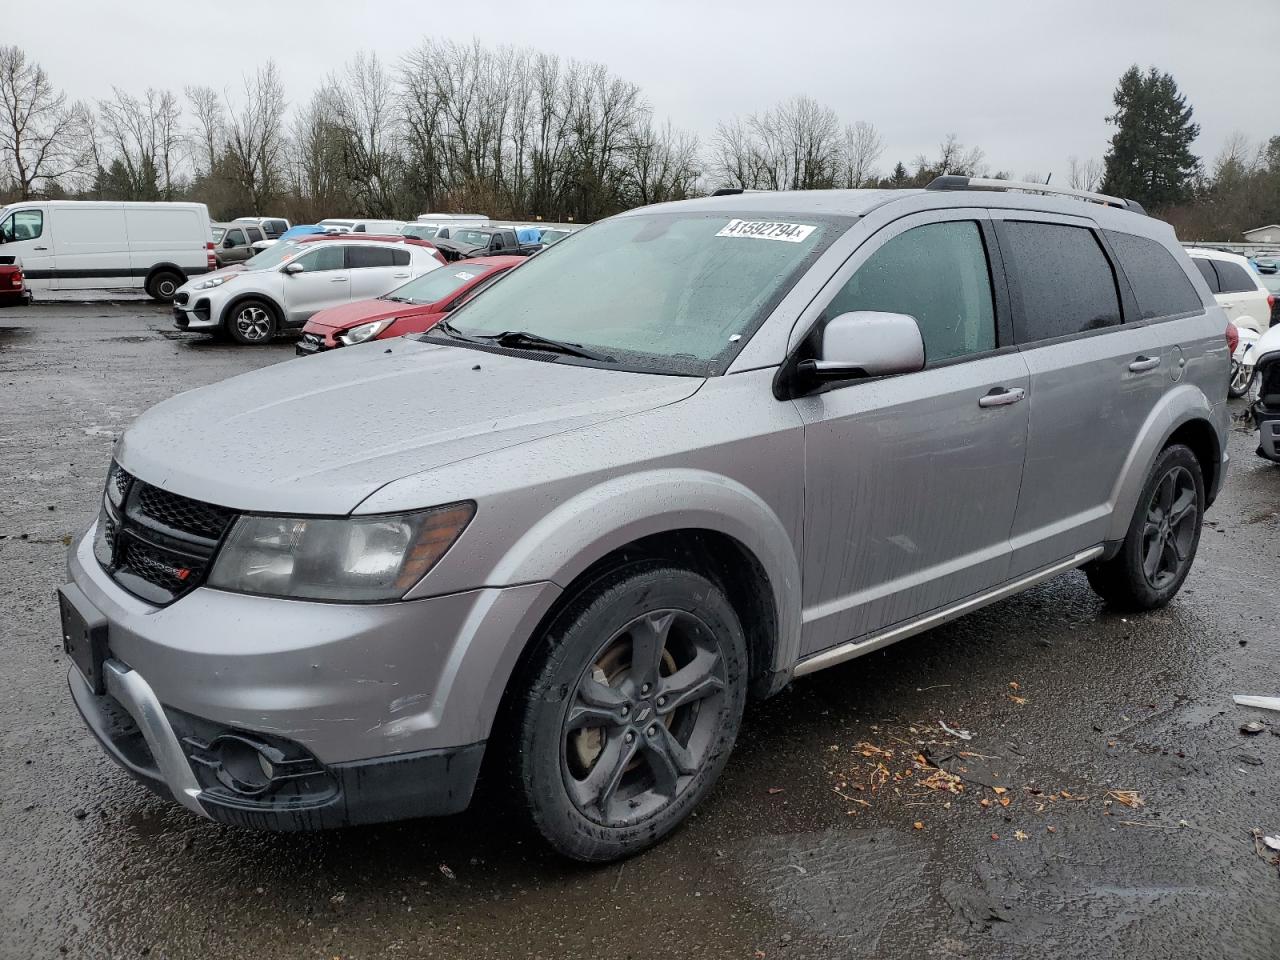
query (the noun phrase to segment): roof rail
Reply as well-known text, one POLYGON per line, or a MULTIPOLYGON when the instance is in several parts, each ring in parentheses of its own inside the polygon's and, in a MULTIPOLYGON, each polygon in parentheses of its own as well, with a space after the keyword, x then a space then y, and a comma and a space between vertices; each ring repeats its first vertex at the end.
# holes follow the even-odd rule
POLYGON ((1040 183, 953 175, 943 175, 936 178, 927 185, 927 190, 972 190, 1017 191, 1066 196, 1127 210, 1145 215, 1145 209, 1135 201, 1095 192, 1040 183))
POLYGON ((715 190, 709 195, 713 197, 736 195, 744 193, 744 189, 740 187, 723 187, 715 190))

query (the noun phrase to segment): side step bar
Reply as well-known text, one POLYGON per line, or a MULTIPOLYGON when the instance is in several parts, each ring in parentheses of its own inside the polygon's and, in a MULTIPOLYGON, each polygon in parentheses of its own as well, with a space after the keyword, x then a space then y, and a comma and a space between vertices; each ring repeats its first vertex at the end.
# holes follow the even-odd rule
POLYGON ((1025 589, 1082 565, 1103 553, 1103 546, 1099 545, 1058 563, 998 587, 873 635, 820 652, 800 661, 793 670, 793 677, 804 676, 874 651, 897 641, 923 632, 1017 593, 1025 589))

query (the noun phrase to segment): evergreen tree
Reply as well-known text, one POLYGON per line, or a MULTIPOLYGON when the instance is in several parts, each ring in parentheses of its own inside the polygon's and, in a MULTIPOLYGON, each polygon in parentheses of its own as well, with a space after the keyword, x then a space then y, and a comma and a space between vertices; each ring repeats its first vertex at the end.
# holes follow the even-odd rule
POLYGON ((907 186, 910 182, 911 178, 904 164, 900 160, 895 166, 890 177, 888 179, 888 185, 892 187, 899 188, 907 186))
POLYGON ((1200 160, 1189 151, 1191 144, 1199 134, 1199 126, 1192 121, 1192 110, 1170 74, 1161 72, 1152 66, 1145 74, 1134 64, 1123 74, 1114 94, 1116 112, 1105 119, 1118 127, 1106 156, 1102 192, 1134 199, 1145 205, 1159 207, 1190 199, 1194 179, 1200 171, 1200 160))

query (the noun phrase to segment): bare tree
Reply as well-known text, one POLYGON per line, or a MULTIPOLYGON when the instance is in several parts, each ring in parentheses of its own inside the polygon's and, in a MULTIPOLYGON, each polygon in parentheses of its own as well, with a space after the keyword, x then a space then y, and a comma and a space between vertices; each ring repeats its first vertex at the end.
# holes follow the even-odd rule
POLYGON ((231 173, 243 192, 252 212, 258 214, 267 213, 270 205, 279 196, 284 176, 284 149, 283 122, 286 106, 282 83, 274 61, 269 61, 252 76, 244 79, 244 103, 232 107, 228 130, 227 152, 231 173))
POLYGON ((85 115, 79 105, 68 105, 65 93, 56 91, 41 65, 29 60, 18 46, 0 46, 0 164, 0 175, 12 181, 12 188, 19 198, 29 198, 66 176, 80 172, 84 166, 85 115))
POLYGON ((349 63, 341 74, 331 78, 322 92, 321 102, 331 107, 331 123, 342 135, 342 170, 354 208, 351 213, 376 217, 391 217, 395 211, 401 164, 399 118, 396 112, 396 97, 391 78, 376 54, 361 52, 349 63))
POLYGON ((184 91, 195 121, 195 126, 190 138, 196 149, 196 173, 207 177, 212 175, 217 166, 226 138, 226 115, 222 99, 212 87, 195 85, 186 87, 184 91))
POLYGON ((876 165, 884 150, 884 141, 874 125, 865 121, 859 121, 845 126, 843 145, 844 177, 844 187, 856 189, 871 185, 878 179, 876 165))
POLYGON ((627 153, 628 201, 640 205, 684 199, 691 195, 700 174, 697 137, 691 133, 674 129, 669 121, 659 129, 650 116, 635 128, 627 153))
POLYGON ((917 183, 926 183, 935 177, 947 175, 980 176, 986 172, 985 154, 981 148, 976 146, 967 149, 960 141, 955 133, 947 135, 940 145, 937 158, 932 160, 922 154, 915 161, 917 169, 915 177, 917 183))
POLYGON ((181 110, 176 96, 170 91, 147 90, 142 99, 113 87, 114 98, 99 102, 99 115, 102 132, 112 152, 110 160, 111 170, 121 182, 117 186, 132 200, 173 199, 179 154, 183 141, 181 126, 181 110))
POLYGON ((1096 191, 1101 183, 1103 171, 1101 161, 1092 157, 1082 162, 1077 156, 1073 155, 1068 158, 1067 185, 1074 189, 1089 191, 1096 191))
POLYGON ((834 186, 846 173, 838 118, 833 110, 806 96, 796 96, 756 115, 719 124, 713 146, 712 172, 723 182, 749 189, 814 189, 834 186))

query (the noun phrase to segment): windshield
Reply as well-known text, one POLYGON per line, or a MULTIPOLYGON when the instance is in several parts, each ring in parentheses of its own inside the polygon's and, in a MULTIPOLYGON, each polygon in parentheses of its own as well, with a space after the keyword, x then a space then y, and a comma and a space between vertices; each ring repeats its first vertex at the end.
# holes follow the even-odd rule
MULTIPOLYGON (((654 214, 621 217, 601 222, 550 247, 454 314, 451 328, 464 335, 482 336, 517 330, 582 346, 616 359, 619 368, 702 376, 720 373, 802 273, 851 219, 805 215, 779 215, 773 220, 740 219, 721 214, 654 214)), ((426 336, 446 341, 448 331, 426 336)))
POLYGON ((539 238, 544 245, 552 245, 564 239, 570 235, 570 231, 550 229, 543 229, 539 238))
POLYGON ((296 256, 300 251, 300 246, 296 241, 288 240, 281 240, 245 261, 244 265, 246 270, 264 270, 279 266, 296 256))
POLYGON ((435 226, 407 225, 400 230, 403 235, 416 237, 422 239, 431 239, 435 237, 439 229, 435 226))
POLYGON ((461 229, 455 229, 451 235, 451 239, 456 243, 475 246, 487 246, 489 242, 490 234, 482 231, 473 229, 469 230, 461 229))
POLYGON ((383 299, 403 300, 416 305, 434 303, 445 298, 472 280, 483 275, 494 268, 488 265, 460 265, 456 269, 445 268, 433 270, 395 289, 391 293, 384 295, 383 299))

